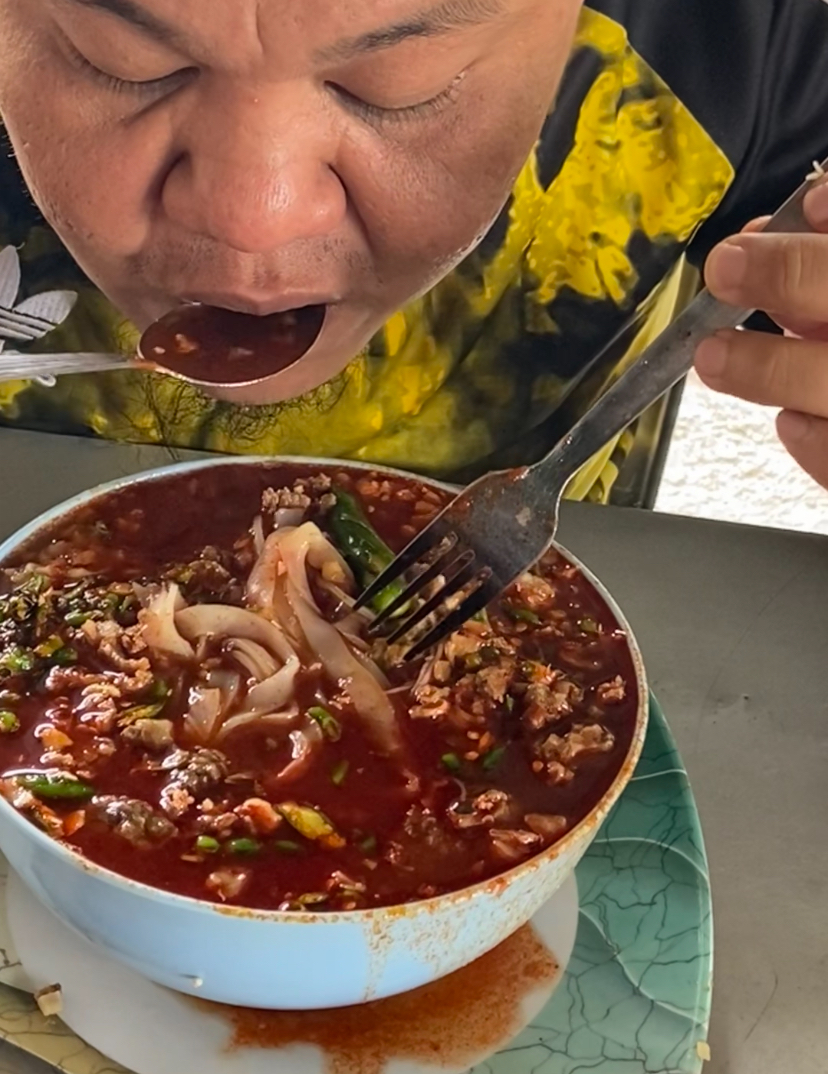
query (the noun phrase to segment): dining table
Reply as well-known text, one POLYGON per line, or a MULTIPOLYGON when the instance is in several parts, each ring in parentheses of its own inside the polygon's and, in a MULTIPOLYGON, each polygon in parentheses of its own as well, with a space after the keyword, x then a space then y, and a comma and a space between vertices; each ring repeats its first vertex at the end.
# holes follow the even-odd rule
MULTIPOLYGON (((643 651, 651 687, 665 712, 689 772, 707 842, 714 905, 715 969, 708 1074, 823 1074, 828 1068, 828 573, 828 537, 639 510, 567 503, 563 506, 559 540, 594 571, 623 608, 643 651)), ((100 483, 198 455, 161 446, 118 444, 95 439, 0 428, 0 537, 6 537, 43 510, 100 483)), ((5 1043, 0 1044, 0 1074, 47 1074, 51 1069, 5 1043)))

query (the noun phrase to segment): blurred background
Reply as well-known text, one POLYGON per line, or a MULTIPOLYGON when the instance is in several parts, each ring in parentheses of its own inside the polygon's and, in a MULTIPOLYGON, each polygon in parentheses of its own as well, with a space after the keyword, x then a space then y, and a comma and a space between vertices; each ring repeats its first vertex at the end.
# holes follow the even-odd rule
POLYGON ((776 411, 716 394, 705 387, 693 373, 687 381, 655 509, 676 514, 828 534, 828 493, 801 471, 777 441, 774 425, 776 411))

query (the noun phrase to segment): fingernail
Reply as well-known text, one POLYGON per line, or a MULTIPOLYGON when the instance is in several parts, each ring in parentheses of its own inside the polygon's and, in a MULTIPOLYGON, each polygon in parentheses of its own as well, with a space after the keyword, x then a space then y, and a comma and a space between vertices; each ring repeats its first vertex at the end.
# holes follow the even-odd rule
POLYGON ((701 343, 696 352, 695 363, 696 368, 700 375, 709 379, 717 379, 723 375, 727 363, 729 347, 726 341, 714 335, 701 343))
POLYGON ((828 181, 819 184, 809 192, 805 200, 805 209, 806 215, 812 226, 822 229, 828 228, 828 181))
POLYGON ((789 411, 782 411, 777 418, 777 429, 781 439, 793 442, 801 441, 807 437, 811 428, 811 418, 801 413, 789 411))
POLYGON ((708 278, 707 282, 715 289, 728 291, 739 288, 746 278, 748 266, 748 254, 742 246, 727 242, 716 248, 711 255, 706 272, 708 278))

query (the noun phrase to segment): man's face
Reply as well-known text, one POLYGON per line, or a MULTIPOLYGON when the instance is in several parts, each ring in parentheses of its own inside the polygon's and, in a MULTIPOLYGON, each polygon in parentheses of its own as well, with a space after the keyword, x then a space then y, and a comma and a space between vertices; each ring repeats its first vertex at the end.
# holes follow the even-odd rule
POLYGON ((497 216, 543 122, 566 62, 581 0, 202 0, 0 0, 0 110, 33 197, 83 269, 139 328, 183 301, 197 301, 260 314, 325 302, 328 314, 319 340, 303 360, 238 401, 269 402, 303 393, 338 374, 394 311, 438 281, 475 245, 497 216))

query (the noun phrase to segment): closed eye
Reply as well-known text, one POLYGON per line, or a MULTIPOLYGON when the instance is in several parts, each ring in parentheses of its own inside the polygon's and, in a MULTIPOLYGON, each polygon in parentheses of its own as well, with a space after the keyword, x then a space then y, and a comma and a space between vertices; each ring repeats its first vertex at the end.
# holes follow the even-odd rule
POLYGON ((198 70, 192 67, 180 69, 158 78, 147 80, 129 80, 121 78, 103 70, 92 63, 70 44, 70 55, 74 64, 81 72, 92 80, 115 92, 151 96, 157 96, 172 92, 198 75, 198 70))
POLYGON ((338 84, 328 83, 328 89, 349 109, 368 121, 387 122, 400 122, 417 119, 440 112, 457 100, 461 83, 465 77, 465 72, 461 72, 447 87, 438 94, 421 102, 400 107, 381 106, 364 100, 338 84))

